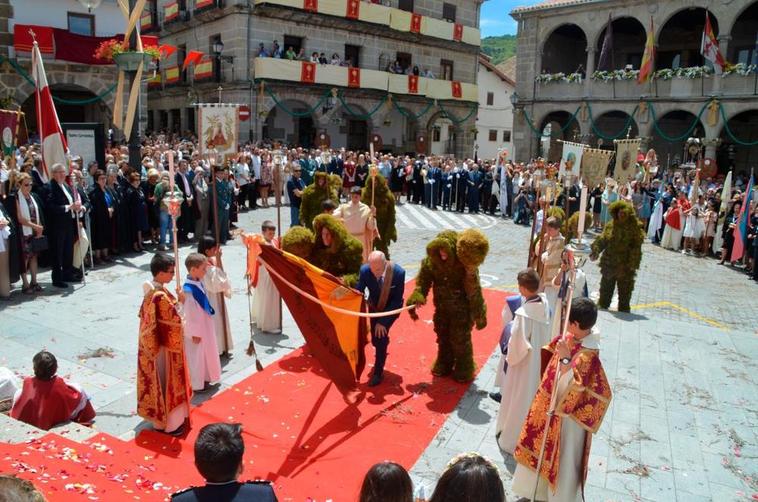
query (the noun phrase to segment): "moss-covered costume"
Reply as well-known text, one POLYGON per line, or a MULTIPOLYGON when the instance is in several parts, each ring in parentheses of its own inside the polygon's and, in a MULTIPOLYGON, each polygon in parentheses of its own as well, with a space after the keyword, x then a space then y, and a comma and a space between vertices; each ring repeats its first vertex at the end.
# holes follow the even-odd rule
MULTIPOLYGON (((376 219, 379 236, 374 239, 374 245, 375 249, 382 251, 389 260, 389 245, 397 240, 395 205, 395 199, 387 184, 386 179, 382 176, 377 174, 375 179, 376 189, 376 193, 374 197, 374 205, 376 208, 376 219)), ((368 178, 362 192, 361 199, 363 202, 370 205, 372 200, 372 192, 374 183, 371 178, 368 178)))
POLYGON ((326 172, 315 172, 314 181, 304 189, 302 196, 300 210, 300 222, 307 228, 313 230, 313 219, 318 215, 322 213, 321 205, 324 200, 331 199, 337 204, 339 203, 339 194, 341 187, 341 178, 335 175, 327 175, 326 172))
POLYGON ((634 287, 636 272, 640 265, 642 255, 641 248, 645 235, 637 218, 633 206, 626 201, 616 201, 609 206, 609 211, 612 216, 612 220, 606 224, 602 233, 592 244, 592 259, 596 259, 602 252, 600 267, 602 276, 598 306, 607 309, 610 305, 615 287, 618 285, 618 312, 630 312, 630 300, 634 287))
POLYGON ((292 227, 282 238, 282 249, 306 260, 310 263, 342 279, 350 287, 357 282, 357 278, 362 262, 362 246, 360 242, 347 232, 342 223, 332 216, 327 214, 320 214, 313 220, 314 230, 312 231, 303 227, 292 227), (321 235, 323 228, 327 228, 333 237, 329 248, 324 245, 321 235))
MULTIPOLYGON (((422 260, 416 280, 416 288, 407 301, 408 305, 424 305, 431 288, 435 310, 433 318, 434 328, 437 335, 438 355, 431 372, 437 376, 452 376, 456 381, 467 382, 473 379, 476 367, 473 358, 471 335, 472 328, 483 329, 486 325, 486 309, 479 280, 478 268, 486 257, 489 247, 487 239, 479 230, 469 229, 459 233, 451 230, 443 231, 426 245, 427 256, 422 260), (447 253, 447 259, 443 261, 440 255, 440 249, 447 253)), ((415 310, 410 310, 411 318, 418 319, 415 310)))

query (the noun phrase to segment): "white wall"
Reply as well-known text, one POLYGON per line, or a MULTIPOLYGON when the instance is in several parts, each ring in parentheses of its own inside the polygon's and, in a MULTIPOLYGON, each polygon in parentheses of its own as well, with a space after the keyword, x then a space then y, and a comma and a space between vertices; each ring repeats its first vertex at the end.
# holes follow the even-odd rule
POLYGON ((515 154, 513 148, 513 116, 510 98, 514 91, 513 87, 501 79, 493 72, 487 69, 483 64, 479 64, 478 77, 479 106, 476 126, 478 133, 475 143, 478 147, 478 157, 484 159, 496 159, 498 149, 505 148, 508 152, 509 158, 513 159, 515 154), (511 131, 511 141, 503 142, 503 131, 511 131), (490 130, 497 130, 497 141, 490 141, 490 130), (487 105, 487 95, 492 91, 494 100, 492 105, 487 105))
MULTIPOLYGON (((77 0, 10 0, 15 16, 9 20, 9 32, 13 32, 14 23, 46 26, 68 29, 68 12, 87 13, 87 9, 77 0)), ((95 26, 96 36, 109 36, 124 32, 126 24, 124 18, 115 0, 103 0, 100 6, 91 12, 95 17, 95 26)))

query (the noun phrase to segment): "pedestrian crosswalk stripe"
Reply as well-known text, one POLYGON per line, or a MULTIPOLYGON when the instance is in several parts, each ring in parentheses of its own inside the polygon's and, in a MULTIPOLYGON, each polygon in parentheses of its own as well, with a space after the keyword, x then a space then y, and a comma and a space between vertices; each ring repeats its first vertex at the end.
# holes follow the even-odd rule
POLYGON ((455 226, 446 219, 437 211, 432 211, 428 213, 431 218, 436 221, 440 223, 444 228, 449 229, 455 229, 455 226))
POLYGON ((417 229, 418 227, 407 217, 403 214, 403 212, 400 207, 396 207, 396 215, 397 217, 404 226, 411 229, 417 229))
POLYGON ((468 221, 475 227, 479 227, 481 225, 480 224, 473 216, 469 215, 462 215, 462 217, 468 221))
POLYGON ((454 214, 452 213, 445 213, 445 216, 455 223, 459 228, 466 228, 468 225, 454 214))
POLYGON ((422 213, 420 209, 416 208, 409 204, 406 208, 423 226, 429 229, 434 229, 439 228, 432 224, 422 213))

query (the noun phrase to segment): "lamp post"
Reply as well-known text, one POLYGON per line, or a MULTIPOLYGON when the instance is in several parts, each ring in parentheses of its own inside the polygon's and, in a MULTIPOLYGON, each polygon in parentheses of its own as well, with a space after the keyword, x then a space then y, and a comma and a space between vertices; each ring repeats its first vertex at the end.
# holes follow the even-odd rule
POLYGON ((93 9, 97 8, 101 3, 102 0, 79 0, 79 3, 83 5, 84 7, 88 9, 88 13, 91 13, 93 9))
POLYGON ((233 62, 234 60, 233 56, 222 56, 224 45, 223 41, 219 37, 212 43, 212 50, 217 62, 218 80, 220 83, 222 80, 222 73, 221 62, 224 61, 230 63, 232 66, 232 82, 234 79, 234 66, 233 62))

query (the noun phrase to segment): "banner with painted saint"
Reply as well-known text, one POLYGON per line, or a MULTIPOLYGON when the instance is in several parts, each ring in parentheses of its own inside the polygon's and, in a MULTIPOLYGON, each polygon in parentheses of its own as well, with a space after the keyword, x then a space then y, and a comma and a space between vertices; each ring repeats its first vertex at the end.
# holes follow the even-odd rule
POLYGON ((236 154, 239 141, 239 122, 238 105, 212 104, 198 104, 198 120, 199 130, 198 134, 201 154, 212 152, 223 156, 236 154))
POLYGON ((599 185, 605 181, 609 163, 614 152, 611 150, 589 148, 584 150, 581 165, 581 175, 584 185, 588 186, 590 190, 599 185))
POLYGON ((641 141, 638 137, 634 139, 624 139, 615 141, 616 147, 616 160, 614 170, 613 177, 620 185, 625 184, 633 180, 638 172, 637 163, 637 157, 641 141))
POLYGON ((578 143, 564 141, 562 155, 560 163, 559 174, 562 177, 568 173, 577 178, 580 174, 580 168, 585 147, 585 145, 578 143))

